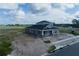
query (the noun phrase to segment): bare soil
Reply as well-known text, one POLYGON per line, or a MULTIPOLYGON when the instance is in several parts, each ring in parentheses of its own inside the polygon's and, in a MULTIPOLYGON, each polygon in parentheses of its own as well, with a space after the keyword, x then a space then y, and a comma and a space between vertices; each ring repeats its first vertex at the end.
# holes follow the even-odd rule
MULTIPOLYGON (((11 56, 40 56, 44 54, 45 52, 46 54, 49 46, 45 43, 43 42, 42 38, 35 38, 30 36, 30 35, 23 34, 21 35, 20 35, 14 38, 12 42, 12 46, 11 46, 13 50, 10 55, 11 56)), ((68 38, 74 36, 70 34, 63 34, 61 35, 60 35, 52 37, 48 38, 44 38, 44 41, 46 39, 50 39, 51 38, 51 42, 55 42, 60 40, 68 38)))
POLYGON ((23 34, 15 38, 14 39, 12 42, 12 46, 13 50, 11 54, 9 55, 18 56, 39 56, 45 53, 46 53, 46 52, 48 48, 44 42, 43 42, 41 38, 34 38, 25 34, 23 34))

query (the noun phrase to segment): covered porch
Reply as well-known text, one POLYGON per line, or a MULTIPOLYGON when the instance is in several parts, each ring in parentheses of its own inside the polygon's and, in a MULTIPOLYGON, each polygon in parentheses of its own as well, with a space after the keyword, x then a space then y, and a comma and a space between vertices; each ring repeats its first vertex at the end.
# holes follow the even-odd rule
POLYGON ((45 29, 41 30, 31 29, 31 31, 30 29, 31 33, 35 35, 35 36, 44 37, 57 35, 57 30, 55 29, 45 29))

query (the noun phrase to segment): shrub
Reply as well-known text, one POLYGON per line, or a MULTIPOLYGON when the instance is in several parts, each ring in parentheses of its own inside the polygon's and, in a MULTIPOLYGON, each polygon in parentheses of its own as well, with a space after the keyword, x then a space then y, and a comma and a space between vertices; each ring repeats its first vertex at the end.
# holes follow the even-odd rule
POLYGON ((54 45, 50 47, 49 46, 48 53, 55 51, 56 47, 54 45))
POLYGON ((2 35, 0 37, 0 55, 3 56, 7 55, 13 50, 9 47, 11 46, 11 42, 9 38, 9 37, 2 35))
POLYGON ((49 40, 45 41, 43 42, 45 43, 51 43, 51 41, 49 40))

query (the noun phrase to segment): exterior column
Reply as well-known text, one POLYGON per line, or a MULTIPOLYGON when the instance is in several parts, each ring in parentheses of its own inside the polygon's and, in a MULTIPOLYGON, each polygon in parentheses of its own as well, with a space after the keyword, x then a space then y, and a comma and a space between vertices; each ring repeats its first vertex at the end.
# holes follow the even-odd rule
POLYGON ((44 35, 44 31, 42 29, 42 37, 44 35))
POLYGON ((59 31, 57 31, 57 35, 59 35, 59 31))
POLYGON ((54 33, 52 29, 52 36, 54 36, 54 33))

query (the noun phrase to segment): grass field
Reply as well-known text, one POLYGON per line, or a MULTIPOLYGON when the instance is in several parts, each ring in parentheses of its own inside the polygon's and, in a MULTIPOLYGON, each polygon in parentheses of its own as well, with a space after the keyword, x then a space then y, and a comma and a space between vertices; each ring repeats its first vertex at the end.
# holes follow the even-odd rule
MULTIPOLYGON (((10 54, 11 50, 12 52, 11 46, 11 42, 14 38, 23 34, 25 30, 25 28, 29 27, 27 26, 8 26, 2 25, 4 26, 0 25, 0 55, 4 55, 3 56, 10 54)), ((71 29, 69 28, 64 27, 60 27, 59 30, 61 33, 70 33, 71 35, 71 29)), ((76 32, 79 33, 79 31, 76 32)))
POLYGON ((62 33, 70 33, 71 30, 69 28, 65 27, 59 27, 59 31, 62 33))
POLYGON ((11 44, 11 40, 13 40, 13 38, 23 33, 26 27, 27 26, 0 26, 0 55, 6 55, 10 53, 11 51, 11 47, 10 49, 11 44))
POLYGON ((64 27, 60 27, 59 30, 61 33, 67 33, 71 34, 76 35, 79 35, 79 28, 72 28, 64 27), (73 29, 74 33, 74 34, 72 32, 73 29))
POLYGON ((13 37, 24 32, 24 31, 27 26, 0 26, 0 35, 6 35, 12 38, 13 37))

